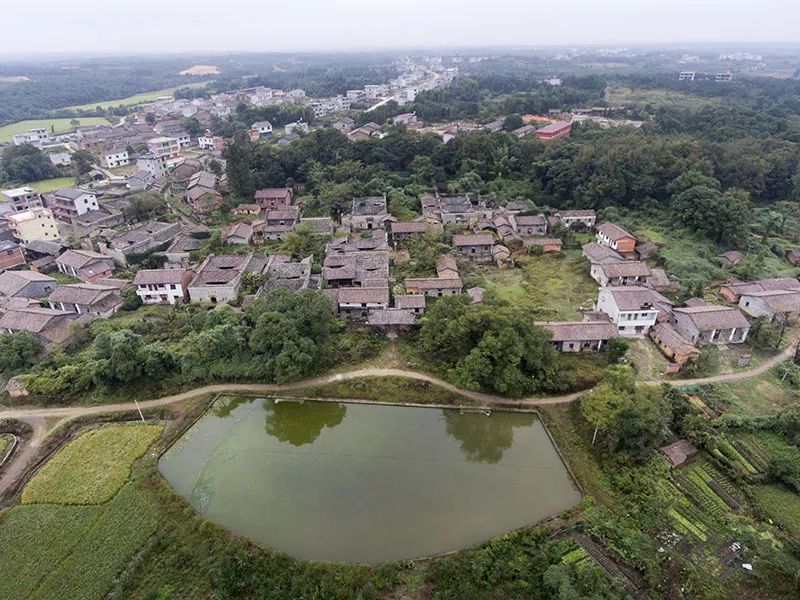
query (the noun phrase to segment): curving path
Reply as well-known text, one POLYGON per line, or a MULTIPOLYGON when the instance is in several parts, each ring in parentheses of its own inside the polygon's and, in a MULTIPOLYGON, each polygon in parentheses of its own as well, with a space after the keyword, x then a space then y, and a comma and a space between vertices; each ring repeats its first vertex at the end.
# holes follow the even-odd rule
MULTIPOLYGON (((366 368, 332 374, 283 385, 273 384, 221 384, 204 386, 180 393, 138 403, 143 410, 165 406, 210 394, 229 393, 264 394, 301 389, 333 382, 369 377, 402 377, 431 383, 488 407, 497 406, 509 406, 530 407, 570 403, 578 399, 585 391, 556 396, 515 399, 462 389, 437 377, 411 370, 391 368, 366 368)), ((78 417, 115 412, 137 411, 136 402, 103 405, 42 408, 20 408, 0 410, 0 419, 10 418, 26 422, 33 427, 32 439, 18 450, 0 477, 0 497, 35 458, 42 441, 46 438, 47 426, 46 419, 54 420, 59 424, 78 417)), ((641 382, 648 385, 668 384, 677 387, 740 380, 756 377, 793 356, 795 351, 794 343, 790 343, 786 349, 750 370, 701 378, 663 381, 651 380, 641 382)))

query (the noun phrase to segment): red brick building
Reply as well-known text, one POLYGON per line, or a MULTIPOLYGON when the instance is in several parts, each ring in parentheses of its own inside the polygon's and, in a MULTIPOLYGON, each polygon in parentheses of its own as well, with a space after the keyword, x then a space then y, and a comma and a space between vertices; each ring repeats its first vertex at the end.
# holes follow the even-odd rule
POLYGON ((571 122, 563 121, 557 121, 535 131, 535 136, 538 138, 544 140, 550 140, 564 137, 568 137, 571 133, 571 122))
POLYGON ((0 241, 0 272, 19 266, 25 265, 26 263, 20 247, 19 245, 11 241, 0 241))

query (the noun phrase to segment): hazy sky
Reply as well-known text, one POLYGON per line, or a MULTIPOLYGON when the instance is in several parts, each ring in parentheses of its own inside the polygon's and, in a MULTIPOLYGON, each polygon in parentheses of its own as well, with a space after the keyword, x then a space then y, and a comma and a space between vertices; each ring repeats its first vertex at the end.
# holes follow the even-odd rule
POLYGON ((395 2, 380 0, 140 0, 129 2, 90 0, 3 0, 0 53, 47 52, 146 52, 212 50, 233 51, 238 50, 261 51, 343 49, 391 47, 566 44, 616 44, 692 42, 800 42, 800 1, 791 0, 402 0, 395 2))

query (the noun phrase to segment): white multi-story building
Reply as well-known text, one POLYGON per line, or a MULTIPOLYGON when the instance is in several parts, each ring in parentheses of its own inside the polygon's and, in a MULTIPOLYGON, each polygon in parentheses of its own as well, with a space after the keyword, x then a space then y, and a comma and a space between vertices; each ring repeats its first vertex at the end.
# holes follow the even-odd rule
POLYGON ((60 235, 56 221, 51 210, 40 207, 34 207, 27 210, 6 215, 5 217, 8 223, 9 229, 13 236, 19 241, 23 243, 28 243, 35 240, 48 241, 54 241, 60 239, 60 235))
POLYGON ((64 188, 46 196, 48 202, 48 206, 57 218, 68 223, 72 223, 75 218, 88 212, 99 209, 96 194, 85 190, 74 188, 64 188))
POLYGON ((154 180, 167 175, 167 156, 157 156, 150 154, 137 158, 137 167, 141 170, 146 171, 154 180))
POLYGON ((598 298, 595 309, 606 314, 617 327, 617 331, 620 336, 629 336, 633 337, 645 335, 657 322, 661 313, 665 314, 672 304, 668 299, 652 289, 638 286, 623 286, 621 287, 608 287, 600 288, 598 298))
POLYGON ((32 188, 28 187, 13 188, 0 192, 0 214, 23 211, 30 208, 42 206, 42 199, 40 194, 32 188))
POLYGON ((113 168, 127 166, 130 162, 129 154, 125 148, 112 148, 101 153, 101 163, 107 168, 113 168))
POLYGON ((46 128, 33 128, 28 130, 28 132, 19 134, 13 135, 13 141, 16 146, 27 144, 40 145, 49 141, 49 134, 46 128))
POLYGON ((163 136, 148 140, 147 145, 148 149, 148 153, 157 157, 174 158, 178 157, 181 149, 181 144, 178 138, 163 136))
POLYGON ((309 132, 309 128, 308 123, 302 121, 298 121, 285 125, 285 133, 288 134, 295 132, 301 132, 306 134, 309 132))

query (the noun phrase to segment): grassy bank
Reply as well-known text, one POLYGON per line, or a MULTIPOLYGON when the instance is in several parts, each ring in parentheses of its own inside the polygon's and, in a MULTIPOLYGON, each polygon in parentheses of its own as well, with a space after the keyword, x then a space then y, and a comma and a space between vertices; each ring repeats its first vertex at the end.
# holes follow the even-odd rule
POLYGON ((131 106, 151 102, 162 96, 172 96, 176 90, 183 88, 200 88, 211 82, 204 81, 166 88, 149 92, 145 92, 124 98, 113 100, 108 100, 65 107, 60 110, 90 111, 95 110, 98 106, 105 110, 112 107, 122 106, 131 106))
MULTIPOLYGON (((22 133, 26 133, 29 129, 43 127, 51 134, 60 134, 67 133, 75 129, 75 125, 70 122, 74 119, 66 118, 56 118, 52 119, 27 120, 0 127, 0 143, 12 141, 13 135, 22 133)), ((84 117, 76 119, 80 122, 80 126, 101 125, 106 125, 110 123, 104 118, 100 117, 84 117)))
POLYGON ((281 393, 280 396, 295 397, 314 397, 344 399, 359 399, 386 402, 430 404, 461 405, 472 405, 473 401, 463 396, 427 382, 398 377, 383 377, 379 378, 360 378, 344 381, 335 382, 281 393))

